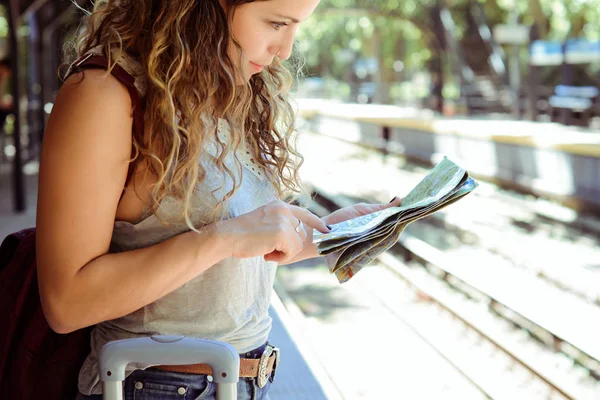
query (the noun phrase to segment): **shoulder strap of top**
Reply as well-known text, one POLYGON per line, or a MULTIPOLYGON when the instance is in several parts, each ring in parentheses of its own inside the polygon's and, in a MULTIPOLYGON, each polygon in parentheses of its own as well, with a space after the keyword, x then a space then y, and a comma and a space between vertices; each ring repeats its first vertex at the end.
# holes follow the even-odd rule
MULTIPOLYGON (((111 70, 111 74, 122 84, 126 87, 130 95, 133 109, 133 130, 137 138, 141 138, 144 130, 143 109, 141 100, 138 92, 134 84, 136 79, 116 63, 111 70)), ((90 54, 81 57, 74 63, 64 79, 66 80, 71 74, 80 72, 86 69, 101 69, 108 70, 109 66, 108 60, 105 56, 90 54)), ((130 162, 126 183, 128 183, 132 175, 134 164, 130 162)))

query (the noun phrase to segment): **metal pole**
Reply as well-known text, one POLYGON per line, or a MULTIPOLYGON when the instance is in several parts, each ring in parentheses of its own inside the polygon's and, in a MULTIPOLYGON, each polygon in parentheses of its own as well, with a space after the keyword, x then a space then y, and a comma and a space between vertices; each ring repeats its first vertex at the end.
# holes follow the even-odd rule
POLYGON ((47 0, 35 0, 23 11, 22 15, 32 14, 35 13, 41 8, 49 1, 47 0))
POLYGON ((531 62, 531 47, 532 43, 540 38, 538 26, 534 23, 530 30, 528 45, 528 56, 527 89, 529 104, 529 119, 532 121, 537 121, 539 113, 538 104, 539 99, 538 90, 540 67, 534 66, 531 62))
POLYGON ((431 95, 435 100, 434 110, 440 112, 438 113, 443 114, 444 105, 443 88, 445 79, 444 74, 443 62, 448 48, 447 38, 441 16, 442 8, 441 1, 439 1, 431 8, 430 15, 433 22, 433 27, 434 35, 437 40, 437 45, 438 55, 433 58, 432 66, 434 83, 431 91, 431 95))
POLYGON ((28 104, 27 111, 29 131, 29 161, 38 156, 40 149, 43 126, 40 122, 39 116, 42 111, 42 104, 40 96, 41 88, 41 83, 39 69, 39 45, 40 37, 38 19, 36 13, 31 13, 26 16, 28 25, 30 26, 30 31, 28 47, 28 53, 29 71, 27 83, 28 93, 28 104))
POLYGON ((40 109, 37 116, 37 123, 40 128, 39 144, 40 153, 41 155, 41 146, 46 125, 45 104, 45 91, 46 91, 43 74, 46 67, 43 56, 44 52, 43 42, 41 37, 43 25, 41 25, 44 16, 40 10, 36 11, 36 15, 38 26, 38 37, 35 50, 37 54, 37 77, 39 84, 39 92, 37 97, 40 104, 40 109))
MULTIPOLYGON (((42 72, 42 84, 43 90, 41 95, 42 109, 47 104, 52 102, 54 97, 55 89, 58 89, 56 74, 58 63, 57 53, 59 48, 56 44, 58 40, 56 36, 58 30, 62 27, 75 15, 76 11, 75 6, 70 6, 53 18, 51 22, 44 26, 41 32, 42 52, 42 61, 43 65, 42 72)), ((44 126, 46 125, 48 116, 44 110, 42 113, 44 117, 44 126)))
MULTIPOLYGON (((562 45, 563 62, 561 66, 561 85, 569 86, 572 85, 573 79, 573 65, 568 63, 567 58, 567 40, 565 40, 562 45)), ((560 109, 558 122, 562 124, 569 125, 573 124, 573 112, 567 108, 560 109)))
POLYGON ((52 35, 54 32, 54 25, 50 23, 50 29, 47 24, 42 30, 41 37, 42 49, 42 53, 41 57, 43 66, 42 71, 42 97, 41 95, 44 110, 43 114, 44 120, 44 126, 46 126, 49 117, 45 109, 46 105, 52 101, 53 95, 52 83, 54 76, 50 61, 51 55, 50 56, 51 51, 52 35))
MULTIPOLYGON (((514 104, 513 115, 518 119, 522 117, 521 106, 521 99, 520 95, 521 91, 521 79, 520 56, 520 46, 513 43, 510 47, 509 64, 510 62, 509 70, 510 74, 509 79, 513 94, 514 100, 514 104)), ((517 13, 513 11, 511 14, 510 23, 515 26, 519 23, 517 13)))
POLYGON ((520 49, 519 45, 512 44, 510 50, 510 85, 512 89, 514 101, 514 105, 513 114, 516 118, 522 118, 521 95, 521 82, 520 59, 520 49))
POLYGON ((11 88, 13 99, 13 111, 15 118, 13 137, 15 149, 15 153, 13 161, 14 207, 14 212, 22 212, 26 209, 22 154, 21 153, 21 117, 20 102, 21 100, 20 79, 19 40, 17 34, 20 17, 18 0, 9 0, 9 16, 8 20, 10 41, 10 50, 12 65, 11 67, 12 71, 11 88))

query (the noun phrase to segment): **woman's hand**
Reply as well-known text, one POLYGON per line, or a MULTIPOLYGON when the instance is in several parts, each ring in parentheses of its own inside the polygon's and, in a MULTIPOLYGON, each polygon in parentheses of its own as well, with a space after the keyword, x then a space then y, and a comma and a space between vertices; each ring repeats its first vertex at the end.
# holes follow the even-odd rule
POLYGON ((328 225, 332 225, 358 217, 369 214, 392 207, 396 207, 401 205, 402 199, 396 196, 389 204, 371 204, 361 203, 340 209, 324 217, 323 219, 328 225))
POLYGON ((290 205, 282 201, 276 201, 233 219, 216 222, 216 229, 220 238, 229 242, 231 249, 231 257, 238 258, 247 258, 263 256, 266 261, 274 261, 280 264, 292 259, 303 250, 307 234, 304 225, 308 229, 316 229, 323 233, 329 233, 329 229, 324 221, 307 210, 296 206, 290 205))

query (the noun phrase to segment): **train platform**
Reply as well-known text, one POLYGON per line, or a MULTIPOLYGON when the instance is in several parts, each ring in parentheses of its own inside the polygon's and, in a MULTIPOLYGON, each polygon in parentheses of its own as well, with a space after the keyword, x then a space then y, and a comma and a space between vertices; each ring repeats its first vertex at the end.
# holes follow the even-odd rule
POLYGON ((370 105, 338 103, 330 100, 310 99, 297 99, 297 105, 301 115, 305 118, 309 118, 320 115, 375 124, 392 128, 411 129, 439 134, 460 136, 468 138, 487 139, 497 142, 553 149, 593 157, 600 157, 600 129, 570 126, 549 122, 518 120, 509 115, 497 114, 474 116, 442 116, 431 111, 417 108, 370 104, 370 105))

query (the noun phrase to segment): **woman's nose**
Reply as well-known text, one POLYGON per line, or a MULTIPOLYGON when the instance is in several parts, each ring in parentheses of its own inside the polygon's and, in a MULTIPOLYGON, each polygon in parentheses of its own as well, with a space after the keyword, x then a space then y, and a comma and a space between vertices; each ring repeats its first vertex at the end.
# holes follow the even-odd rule
POLYGON ((295 40, 296 27, 291 27, 282 38, 281 42, 279 44, 276 48, 275 54, 283 61, 287 60, 291 55, 293 50, 294 38, 295 40))

